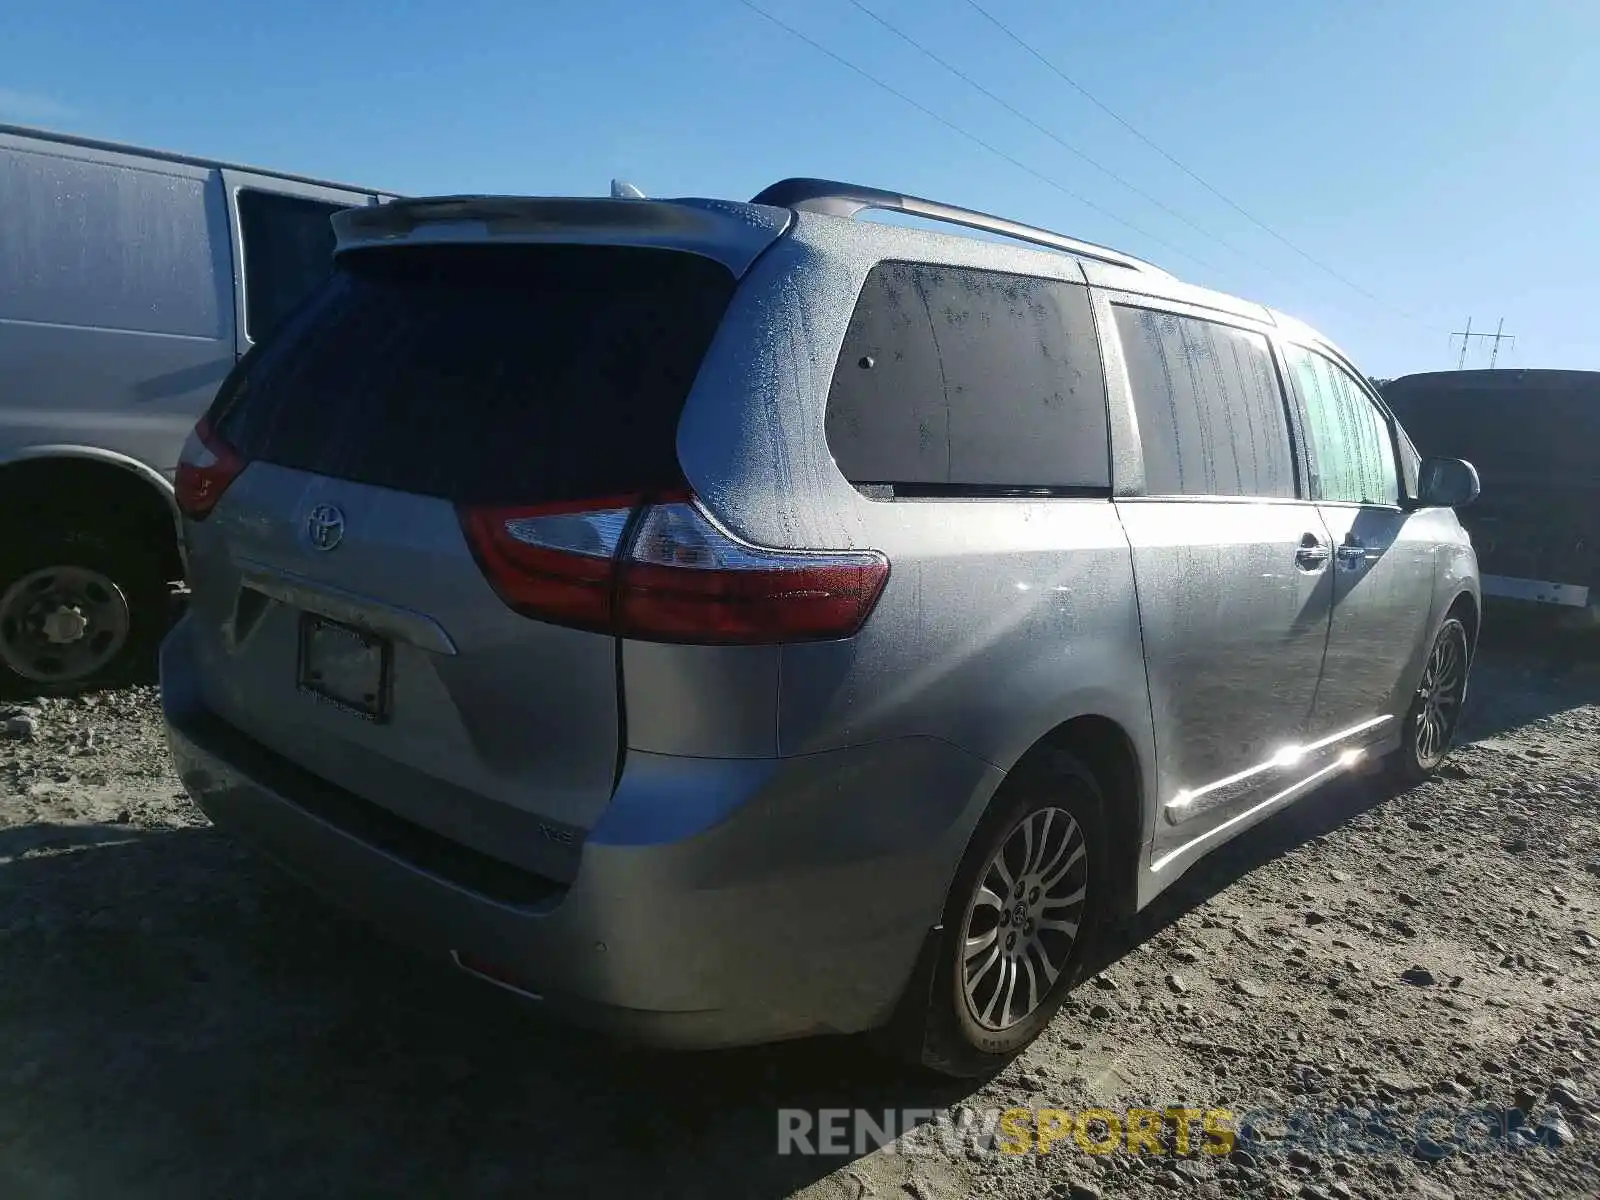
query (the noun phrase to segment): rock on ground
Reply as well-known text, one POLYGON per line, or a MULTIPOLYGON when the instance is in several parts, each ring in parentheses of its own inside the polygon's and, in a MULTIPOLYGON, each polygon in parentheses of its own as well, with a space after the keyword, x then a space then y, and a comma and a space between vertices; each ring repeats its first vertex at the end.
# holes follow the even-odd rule
POLYGON ((1363 1197, 1594 1196, 1600 1163, 1600 651, 1564 640, 1492 635, 1475 670, 1466 744, 1437 780, 1394 796, 1361 779, 1313 795, 1229 845, 1177 882, 1095 966, 1105 986, 1082 986, 1037 1045, 996 1079, 978 1086, 931 1081, 880 1062, 856 1040, 821 1041, 720 1055, 674 1056, 627 1051, 548 1023, 515 1003, 388 945, 231 846, 183 796, 164 747, 154 690, 139 688, 0 711, 0 1196, 161 1197, 316 1194, 904 1197, 1363 1197), (1366 1156, 1314 1141, 1291 1154, 1267 1144, 1221 1156, 1085 1154, 1069 1139, 1047 1155, 1009 1156, 929 1139, 933 1153, 851 1152, 824 1158, 777 1154, 778 1108, 969 1110, 1155 1106, 1255 1110, 1266 1133, 1287 1114, 1384 1109, 1411 1130, 1431 1111, 1451 1119, 1528 1110, 1508 1149, 1461 1152, 1432 1140, 1366 1156))

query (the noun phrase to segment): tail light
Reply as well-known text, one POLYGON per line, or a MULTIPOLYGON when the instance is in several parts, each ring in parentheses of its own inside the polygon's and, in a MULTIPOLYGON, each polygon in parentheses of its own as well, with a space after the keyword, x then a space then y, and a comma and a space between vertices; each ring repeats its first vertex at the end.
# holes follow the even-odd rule
POLYGON ((508 508, 462 508, 459 515, 468 541, 489 582, 507 605, 525 615, 580 628, 610 631, 614 626, 616 555, 637 501, 633 496, 566 504, 508 508))
POLYGON ((174 487, 177 505, 185 517, 195 521, 201 520, 210 513, 226 490, 247 465, 247 461, 212 428, 208 419, 202 418, 197 424, 182 452, 175 476, 174 487))
POLYGON ((760 644, 850 637, 860 629, 875 606, 889 574, 889 561, 878 551, 783 552, 745 544, 720 528, 693 499, 685 495, 645 504, 642 497, 623 497, 536 508, 471 508, 460 511, 464 533, 489 581, 510 608, 537 619, 644 640, 708 644, 760 644))
POLYGON ((790 641, 845 637, 857 632, 875 605, 888 574, 888 560, 876 552, 782 552, 746 546, 715 526, 693 501, 657 505, 646 510, 621 569, 618 621, 623 636, 663 640, 728 643, 790 641))

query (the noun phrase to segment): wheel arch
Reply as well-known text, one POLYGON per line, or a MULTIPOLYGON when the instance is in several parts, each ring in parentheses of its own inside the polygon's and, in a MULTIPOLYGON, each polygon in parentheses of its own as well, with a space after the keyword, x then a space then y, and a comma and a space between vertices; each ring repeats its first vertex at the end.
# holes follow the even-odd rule
POLYGON ((1454 597, 1445 609, 1445 620, 1454 615, 1462 620, 1467 632, 1469 647, 1475 651, 1481 625, 1481 611, 1478 599, 1468 590, 1463 590, 1454 597))
MULTIPOLYGON (((1131 912, 1136 905, 1138 869, 1148 834, 1145 798, 1148 773, 1142 762, 1134 736, 1120 721, 1098 713, 1084 713, 1064 720, 1038 737, 1007 772, 1007 779, 1032 770, 1048 770, 1051 756, 1062 752, 1081 761, 1094 776, 1107 800, 1105 816, 1111 842, 1108 851, 1114 865, 1114 911, 1119 914, 1131 912)), ((985 815, 992 809, 1005 786, 1003 781, 986 806, 985 815)))
POLYGON ((179 517, 172 483, 151 467, 127 455, 97 447, 64 444, 27 447, 0 461, 0 510, 15 520, 85 519, 102 525, 123 536, 148 538, 168 577, 176 580, 183 572, 179 517))

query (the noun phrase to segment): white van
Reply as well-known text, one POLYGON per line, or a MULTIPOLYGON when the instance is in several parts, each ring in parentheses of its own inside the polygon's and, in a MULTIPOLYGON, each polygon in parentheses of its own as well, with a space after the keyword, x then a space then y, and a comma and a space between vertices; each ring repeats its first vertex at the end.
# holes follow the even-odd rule
POLYGON ((171 481, 184 440, 231 366, 328 272, 334 245, 330 214, 390 198, 373 190, 0 124, 0 690, 67 691, 111 681, 147 657, 167 624, 172 583, 183 575, 171 481))

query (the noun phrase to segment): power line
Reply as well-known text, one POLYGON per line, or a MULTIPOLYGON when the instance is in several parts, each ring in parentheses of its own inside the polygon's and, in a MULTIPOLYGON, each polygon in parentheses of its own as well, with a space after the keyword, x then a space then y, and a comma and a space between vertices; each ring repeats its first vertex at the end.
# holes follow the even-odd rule
POLYGON ((1130 222, 1114 212, 1099 205, 937 113, 782 20, 749 0, 739 0, 743 5, 804 43, 957 134, 1049 186, 1139 235, 1209 270, 1219 270, 1215 266, 1130 222))
POLYGON ((1019 46, 1077 92, 1181 171, 1243 216, 1309 262, 1345 285, 1376 303, 1412 320, 1427 324, 1413 314, 1388 302, 1315 257, 1229 197, 1104 103, 975 0, 965 0, 971 7, 1019 46))
POLYGON ((851 4, 899 39, 1037 131, 1104 174, 1131 192, 1147 201, 1209 240, 1238 255, 1261 269, 1271 271, 1270 267, 1216 235, 1211 233, 1165 203, 1127 180, 1080 148, 1066 140, 921 43, 859 0, 848 0, 851 4))

